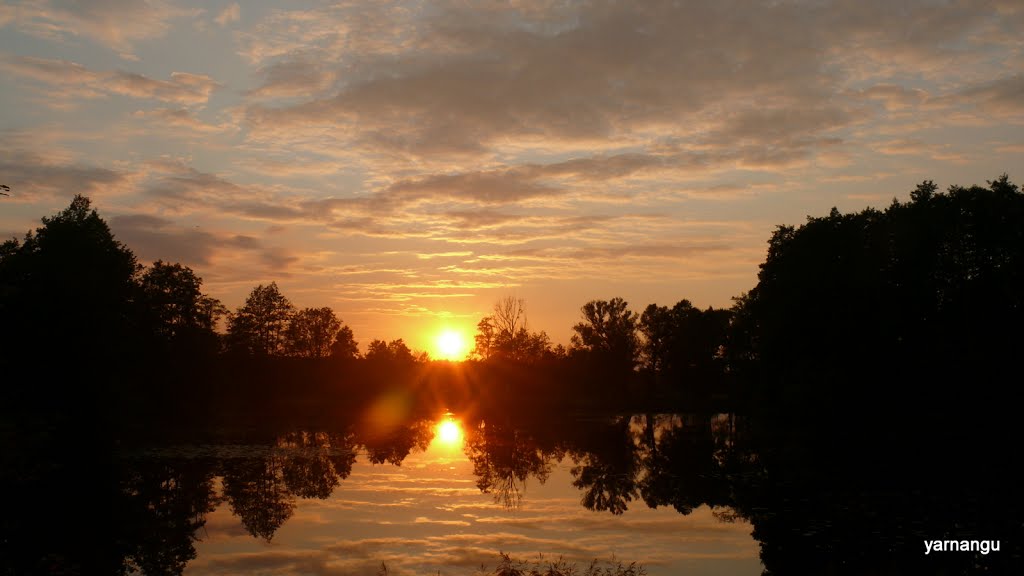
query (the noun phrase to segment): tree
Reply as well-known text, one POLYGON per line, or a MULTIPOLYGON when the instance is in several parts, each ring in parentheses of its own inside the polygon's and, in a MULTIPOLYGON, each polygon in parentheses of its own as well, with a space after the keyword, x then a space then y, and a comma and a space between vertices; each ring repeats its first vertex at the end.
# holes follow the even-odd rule
POLYGON ((755 287, 736 305, 737 324, 744 331, 730 335, 731 344, 741 352, 728 355, 757 362, 746 384, 755 405, 808 413, 828 422, 806 418, 795 420, 810 426, 839 423, 833 412, 889 418, 917 431, 945 425, 944 415, 988 412, 1006 404, 1002 397, 1005 383, 1017 380, 1012 361, 1024 345, 1020 330, 1006 331, 1024 320, 1024 194, 1004 176, 983 187, 950 187, 946 193, 937 193, 929 180, 915 188, 910 203, 895 202, 884 211, 869 209, 856 213, 811 217, 801 227, 782 226, 773 235, 755 287), (917 421, 904 417, 909 410, 919 417, 917 421), (938 390, 957 390, 953 395, 937 394, 938 390))
POLYGON ((41 227, 25 235, 23 243, 13 240, 4 243, 0 260, 0 322, 10 333, 18 335, 17 341, 3 349, 14 359, 29 354, 62 354, 66 357, 122 356, 135 345, 131 319, 136 288, 135 279, 139 267, 132 252, 115 239, 106 223, 91 206, 89 198, 77 194, 66 209, 51 217, 43 218, 41 227))
MULTIPOLYGON (((643 338, 640 349, 641 357, 644 368, 652 372, 658 373, 662 371, 670 355, 673 337, 677 330, 676 319, 669 308, 650 303, 640 317, 638 327, 643 338)), ((692 308, 688 300, 682 300, 676 306, 682 308, 692 308)))
POLYGON ((365 359, 371 362, 376 362, 398 364, 411 364, 422 359, 422 356, 418 357, 414 355, 410 348, 405 344, 403 339, 399 339, 388 342, 379 339, 375 339, 369 344, 365 359))
POLYGON ((281 294, 275 282, 269 285, 258 285, 249 295, 244 306, 240 307, 229 319, 228 333, 229 343, 233 349, 256 355, 283 355, 286 351, 285 331, 293 312, 293 307, 289 300, 281 294))
POLYGON ((141 313, 153 334, 165 342, 200 344, 212 347, 216 340, 215 330, 218 319, 225 311, 223 305, 216 299, 203 295, 201 291, 202 280, 188 267, 177 264, 169 264, 159 260, 143 272, 139 280, 141 313))
POLYGON ((475 337, 475 346, 473 354, 482 359, 498 358, 522 362, 536 361, 550 351, 550 340, 544 331, 532 333, 528 330, 523 300, 507 296, 495 303, 492 315, 482 318, 477 326, 478 331, 475 337))
POLYGON ((327 358, 331 353, 331 348, 342 325, 331 309, 327 307, 321 308, 306 308, 292 315, 290 319, 286 333, 287 348, 292 355, 310 358, 327 358))
POLYGON ((628 303, 621 298, 616 297, 609 301, 595 300, 587 303, 581 309, 584 321, 576 324, 572 329, 576 332, 571 339, 571 344, 574 351, 587 353, 604 364, 632 370, 636 362, 639 345, 637 333, 637 314, 628 310, 628 303))
POLYGON ((640 317, 638 326, 643 338, 640 348, 644 368, 659 376, 661 381, 671 383, 678 387, 684 386, 691 399, 695 393, 703 400, 719 384, 724 370, 723 352, 730 323, 731 313, 727 310, 716 310, 710 307, 706 310, 697 309, 687 300, 682 300, 671 308, 650 304, 640 317))
POLYGON ((350 327, 343 325, 338 331, 331 346, 330 354, 332 358, 349 359, 354 359, 359 357, 359 352, 358 343, 354 338, 354 334, 350 327))

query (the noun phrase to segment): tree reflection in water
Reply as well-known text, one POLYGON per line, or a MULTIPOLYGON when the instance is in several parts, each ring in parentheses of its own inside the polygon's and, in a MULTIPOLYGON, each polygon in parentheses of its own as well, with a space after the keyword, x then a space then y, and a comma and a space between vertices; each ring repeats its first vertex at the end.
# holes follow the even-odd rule
POLYGON ((234 514, 240 518, 247 531, 252 535, 270 541, 276 531, 293 513, 295 506, 295 498, 285 483, 283 475, 284 464, 282 456, 272 455, 266 457, 229 460, 223 464, 223 486, 224 496, 234 514))
POLYGON ((552 459, 561 457, 561 453, 550 449, 546 449, 537 443, 535 437, 524 431, 497 420, 481 421, 468 430, 465 446, 466 455, 472 463, 477 486, 482 492, 494 494, 495 501, 507 508, 515 508, 520 505, 523 493, 520 487, 525 485, 528 477, 532 476, 543 484, 551 473, 552 459))
MULTIPOLYGON (((887 447, 876 446, 880 460, 893 473, 856 458, 843 467, 844 452, 811 451, 828 443, 827 432, 779 448, 765 443, 778 435, 764 429, 765 423, 730 415, 656 414, 574 417, 535 413, 520 417, 476 415, 463 419, 464 453, 472 465, 477 487, 508 509, 521 506, 527 481, 547 482, 558 462, 567 466, 584 508, 619 515, 641 500, 648 507, 670 506, 685 515, 707 504, 721 520, 745 519, 752 524, 766 574, 829 571, 838 574, 864 574, 879 566, 891 573, 912 573, 941 560, 948 575, 1000 569, 1020 560, 1021 500, 1013 481, 990 472, 973 477, 964 469, 944 478, 933 475, 936 464, 912 472, 910 463, 895 469, 887 447), (1001 539, 1002 551, 985 556, 965 554, 923 558, 922 540, 963 537, 1001 539)), ((112 573, 137 571, 146 574, 179 574, 196 555, 195 542, 203 533, 206 517, 224 501, 251 536, 268 541, 293 514, 300 499, 327 499, 350 475, 360 453, 371 463, 401 464, 413 450, 425 450, 438 431, 437 419, 415 419, 383 429, 355 420, 328 428, 266 431, 263 442, 229 450, 231 444, 203 444, 201 434, 189 445, 124 454, 115 460, 112 477, 98 475, 83 479, 89 494, 108 494, 108 501, 83 501, 53 496, 62 493, 54 478, 86 466, 73 452, 53 450, 53 437, 40 449, 56 456, 48 472, 8 466, 3 475, 5 494, 19 494, 19 500, 42 503, 50 512, 89 516, 93 507, 113 511, 118 523, 105 543, 69 540, 84 531, 66 530, 43 544, 26 540, 20 527, 41 526, 35 508, 15 504, 3 530, 3 564, 13 573, 112 573)), ((7 454, 7 463, 19 463, 17 455, 7 454)))

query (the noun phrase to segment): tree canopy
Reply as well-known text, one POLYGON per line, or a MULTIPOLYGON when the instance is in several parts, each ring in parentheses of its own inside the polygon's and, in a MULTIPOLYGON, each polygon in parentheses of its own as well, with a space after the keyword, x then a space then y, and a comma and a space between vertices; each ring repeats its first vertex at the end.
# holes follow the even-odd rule
POLYGON ((628 303, 621 298, 617 297, 608 301, 594 300, 587 303, 580 309, 584 320, 573 326, 574 333, 571 340, 573 350, 585 352, 592 356, 612 365, 633 370, 639 350, 639 340, 637 334, 638 315, 628 309, 628 303))
POLYGON ((972 403, 990 404, 1004 383, 1012 379, 1010 362, 1024 344, 1022 332, 1005 327, 1020 325, 1024 313, 1024 194, 1005 175, 983 187, 952 186, 943 194, 928 180, 912 191, 910 202, 894 202, 884 211, 870 208, 850 215, 834 210, 826 217, 812 217, 800 227, 780 226, 770 238, 767 260, 761 266, 758 285, 737 302, 730 357, 747 359, 752 384, 781 404, 809 406, 879 403, 897 410, 907 406, 933 406, 944 411, 972 403), (955 404, 937 390, 971 388, 971 393, 955 404))
POLYGON ((229 317, 228 334, 230 346, 233 350, 261 356, 284 355, 287 348, 286 330, 292 317, 294 307, 278 288, 275 281, 267 285, 259 285, 251 291, 244 305, 229 317))
POLYGON ((191 347, 195 351, 198 347, 211 352, 217 350, 217 337, 216 330, 218 319, 227 312, 220 301, 205 295, 201 292, 202 280, 190 268, 177 263, 171 264, 159 260, 143 271, 139 279, 140 293, 139 302, 140 310, 139 315, 145 318, 153 335, 163 342, 191 347))
POLYGON ((528 329, 524 301, 508 296, 496 301, 492 314, 481 319, 477 325, 473 355, 484 360, 499 359, 520 362, 534 362, 551 353, 550 339, 545 332, 532 332, 528 329))
POLYGON ((11 240, 5 242, 0 254, 0 321, 10 333, 19 335, 3 349, 12 355, 37 354, 40 342, 47 342, 45 349, 63 354, 109 356, 112 350, 122 349, 132 343, 132 309, 139 266, 132 251, 116 240, 107 225, 92 208, 88 198, 77 194, 66 209, 53 216, 42 218, 42 226, 26 234, 23 241, 11 240))
POLYGON ((325 358, 331 355, 332 346, 341 328, 342 324, 331 308, 326 307, 320 308, 305 308, 295 313, 289 320, 286 335, 287 348, 292 355, 311 358, 325 358))

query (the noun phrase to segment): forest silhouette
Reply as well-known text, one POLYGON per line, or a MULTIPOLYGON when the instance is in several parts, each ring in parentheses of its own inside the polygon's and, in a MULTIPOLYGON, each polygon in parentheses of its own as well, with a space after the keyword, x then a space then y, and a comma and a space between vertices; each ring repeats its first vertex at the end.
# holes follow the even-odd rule
POLYGON ((8 573, 179 574, 194 554, 196 531, 220 500, 227 503, 253 537, 268 540, 291 515, 296 499, 327 497, 348 475, 358 453, 372 462, 400 463, 432 437, 424 418, 446 408, 467 415, 466 450, 480 489, 513 508, 528 477, 544 482, 553 463, 568 459, 583 507, 619 515, 633 505, 670 506, 684 515, 707 504, 725 521, 740 518, 752 523, 766 574, 1001 573, 1021 564, 1023 502, 1017 476, 1009 471, 1019 357, 1024 342, 1024 193, 1004 175, 983 186, 938 188, 929 180, 886 208, 831 214, 774 230, 755 285, 728 309, 698 308, 687 300, 633 312, 621 297, 584 303, 570 346, 557 346, 525 324, 525 302, 505 297, 478 325, 473 358, 463 363, 434 362, 402 341, 374 341, 360 354, 355 334, 328 308, 295 309, 274 283, 255 287, 244 304, 232 312, 202 290, 202 280, 187 266, 159 261, 143 267, 82 195, 31 233, 0 245, 0 321, 8 335, 0 351, 5 446, 1 489, 18 496, 2 529, 0 554, 8 573), (144 447, 193 440, 217 430, 274 448, 261 458, 226 459, 210 456, 131 461, 119 455, 144 447), (988 538, 1004 541, 999 553, 925 556, 922 540, 988 538), (112 533, 97 533, 89 524, 113 513, 120 523, 112 533), (90 499, 65 493, 71 475, 90 499))

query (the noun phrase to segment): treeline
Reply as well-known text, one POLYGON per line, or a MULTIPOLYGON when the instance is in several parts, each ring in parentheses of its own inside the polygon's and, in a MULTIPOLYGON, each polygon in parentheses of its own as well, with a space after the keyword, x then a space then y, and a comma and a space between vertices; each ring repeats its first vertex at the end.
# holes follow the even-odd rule
MULTIPOLYGON (((249 440, 258 423, 309 430, 311 413, 334 425, 364 418, 391 431, 379 436, 336 436, 340 448, 358 445, 375 461, 399 461, 426 435, 414 412, 446 407, 471 421, 466 446, 481 489, 513 504, 525 479, 544 480, 552 463, 568 456, 584 507, 618 513, 630 506, 671 506, 684 514, 704 504, 752 523, 766 573, 918 573, 922 566, 952 574, 1005 571, 1022 563, 1019 478, 1011 470, 1020 351, 1024 343, 1024 194, 1005 175, 983 186, 953 187, 941 193, 930 180, 887 208, 809 218, 803 225, 776 228, 755 286, 727 310, 699 309, 686 302, 634 311, 620 298, 586 303, 569 347, 552 346, 545 333, 529 330, 521 301, 505 298, 479 323, 473 361, 460 365, 424 362, 398 341, 372 343, 363 359, 344 352, 343 324, 325 321, 319 337, 288 335, 294 311, 280 324, 275 347, 263 347, 254 320, 235 321, 250 302, 228 317, 177 264, 141 268, 82 197, 22 241, 6 242, 0 251, 0 325, 7 329, 0 351, 5 437, 11 439, 0 470, 8 494, 32 494, 33 490, 67 494, 75 514, 39 513, 35 498, 17 498, 7 546, 12 555, 43 546, 47 518, 64 517, 67 535, 98 534, 91 519, 110 514, 102 498, 76 498, 77 493, 109 494, 110 475, 120 473, 112 449, 145 437, 102 434, 93 426, 8 426, 7 417, 55 407, 103 422, 135 420, 162 434, 168 427, 151 426, 166 406, 175 419, 226 426, 249 440), (936 539, 1002 539, 1005 549, 989 555, 923 555, 922 541, 936 539), (194 314, 166 312, 153 285, 193 285, 194 314), (729 419, 656 414, 701 406, 742 413, 729 419), (59 469, 31 464, 36 454, 59 454, 70 461, 59 469), (78 491, 67 492, 66 476, 90 469, 78 491), (606 412, 574 419, 571 408, 582 406, 606 412), (217 317, 226 322, 225 337, 215 329, 217 317)), ((153 470, 150 478, 127 476, 127 489, 108 497, 132 512, 131 535, 158 533, 146 515, 161 513, 151 502, 181 504, 182 518, 200 519, 208 512, 214 477, 229 471, 188 464, 169 481, 167 469, 153 470), (182 486, 198 495, 162 492, 182 486)), ((229 500, 241 505, 270 479, 287 498, 322 497, 346 472, 353 450, 334 450, 333 438, 314 460, 237 462, 229 500)), ((288 509, 259 503, 245 527, 265 538, 288 517, 288 509)), ((160 557, 183 566, 191 554, 188 539, 199 525, 193 521, 176 535, 180 554, 160 557)), ((301 435, 275 441, 312 449, 320 436, 301 435)), ((146 556, 142 549, 117 552, 115 562, 146 556)), ((80 539, 66 539, 84 555, 97 548, 80 539)), ((253 292, 278 292, 273 284, 253 292)))
MULTIPOLYGON (((471 365, 461 377, 442 367, 427 367, 429 355, 412 351, 402 339, 371 341, 362 355, 352 330, 329 307, 296 308, 274 283, 256 286, 234 312, 203 290, 203 280, 187 265, 158 261, 144 267, 129 248, 117 240, 87 198, 79 195, 60 213, 43 219, 40 228, 0 244, 0 317, 10 337, 0 349, 0 364, 7 372, 22 374, 26 380, 10 379, 3 390, 8 406, 23 408, 62 406, 80 407, 85 400, 103 404, 112 412, 136 412, 195 403, 232 403, 249 410, 283 403, 282 396, 331 397, 398 386, 431 394, 437 402, 501 401, 504 396, 537 391, 532 397, 558 403, 583 398, 600 401, 646 391, 638 385, 638 368, 695 381, 713 374, 719 335, 728 324, 728 311, 698 310, 684 300, 671 309, 652 305, 641 315, 631 312, 622 298, 586 303, 569 348, 552 345, 547 335, 527 328, 523 301, 504 297, 478 325, 471 365)), ((303 404, 302 399, 290 398, 284 403, 303 404)))
MULTIPOLYGON (((998 403, 1005 383, 1016 374, 1013 355, 1024 342, 1018 330, 1004 331, 1022 318, 1024 286, 1024 195, 1005 175, 983 186, 952 187, 942 194, 930 180, 919 185, 906 203, 894 200, 888 208, 810 218, 802 226, 779 226, 773 234, 755 287, 736 298, 731 309, 701 309, 684 299, 670 307, 651 304, 637 313, 621 298, 586 302, 568 347, 553 346, 545 333, 529 329, 523 301, 505 297, 478 323, 472 359, 461 376, 428 364, 426 353, 416 354, 401 340, 371 342, 361 357, 353 332, 328 308, 296 309, 274 284, 257 286, 233 313, 202 291, 202 281, 189 267, 160 261, 144 268, 82 196, 22 240, 9 240, 0 247, 0 319, 10 335, 0 350, 0 363, 7 372, 48 373, 44 397, 55 391, 81 395, 96 391, 96 384, 83 385, 86 375, 114 388, 120 396, 147 395, 163 381, 169 398, 205 394, 207 389, 231 387, 213 379, 238 381, 238 390, 269 394, 321 393, 363 387, 365 383, 423 389, 426 381, 465 400, 489 395, 496 403, 510 397, 641 407, 645 402, 714 409, 840 407, 866 409, 884 405, 895 413, 913 402, 934 403, 934 414, 945 414, 948 406, 937 384, 972 389, 965 406, 998 403), (305 374, 306 384, 296 384, 288 372, 305 374), (276 386, 267 379, 273 373, 290 383, 276 386)), ((41 389, 9 380, 5 392, 41 389)))

